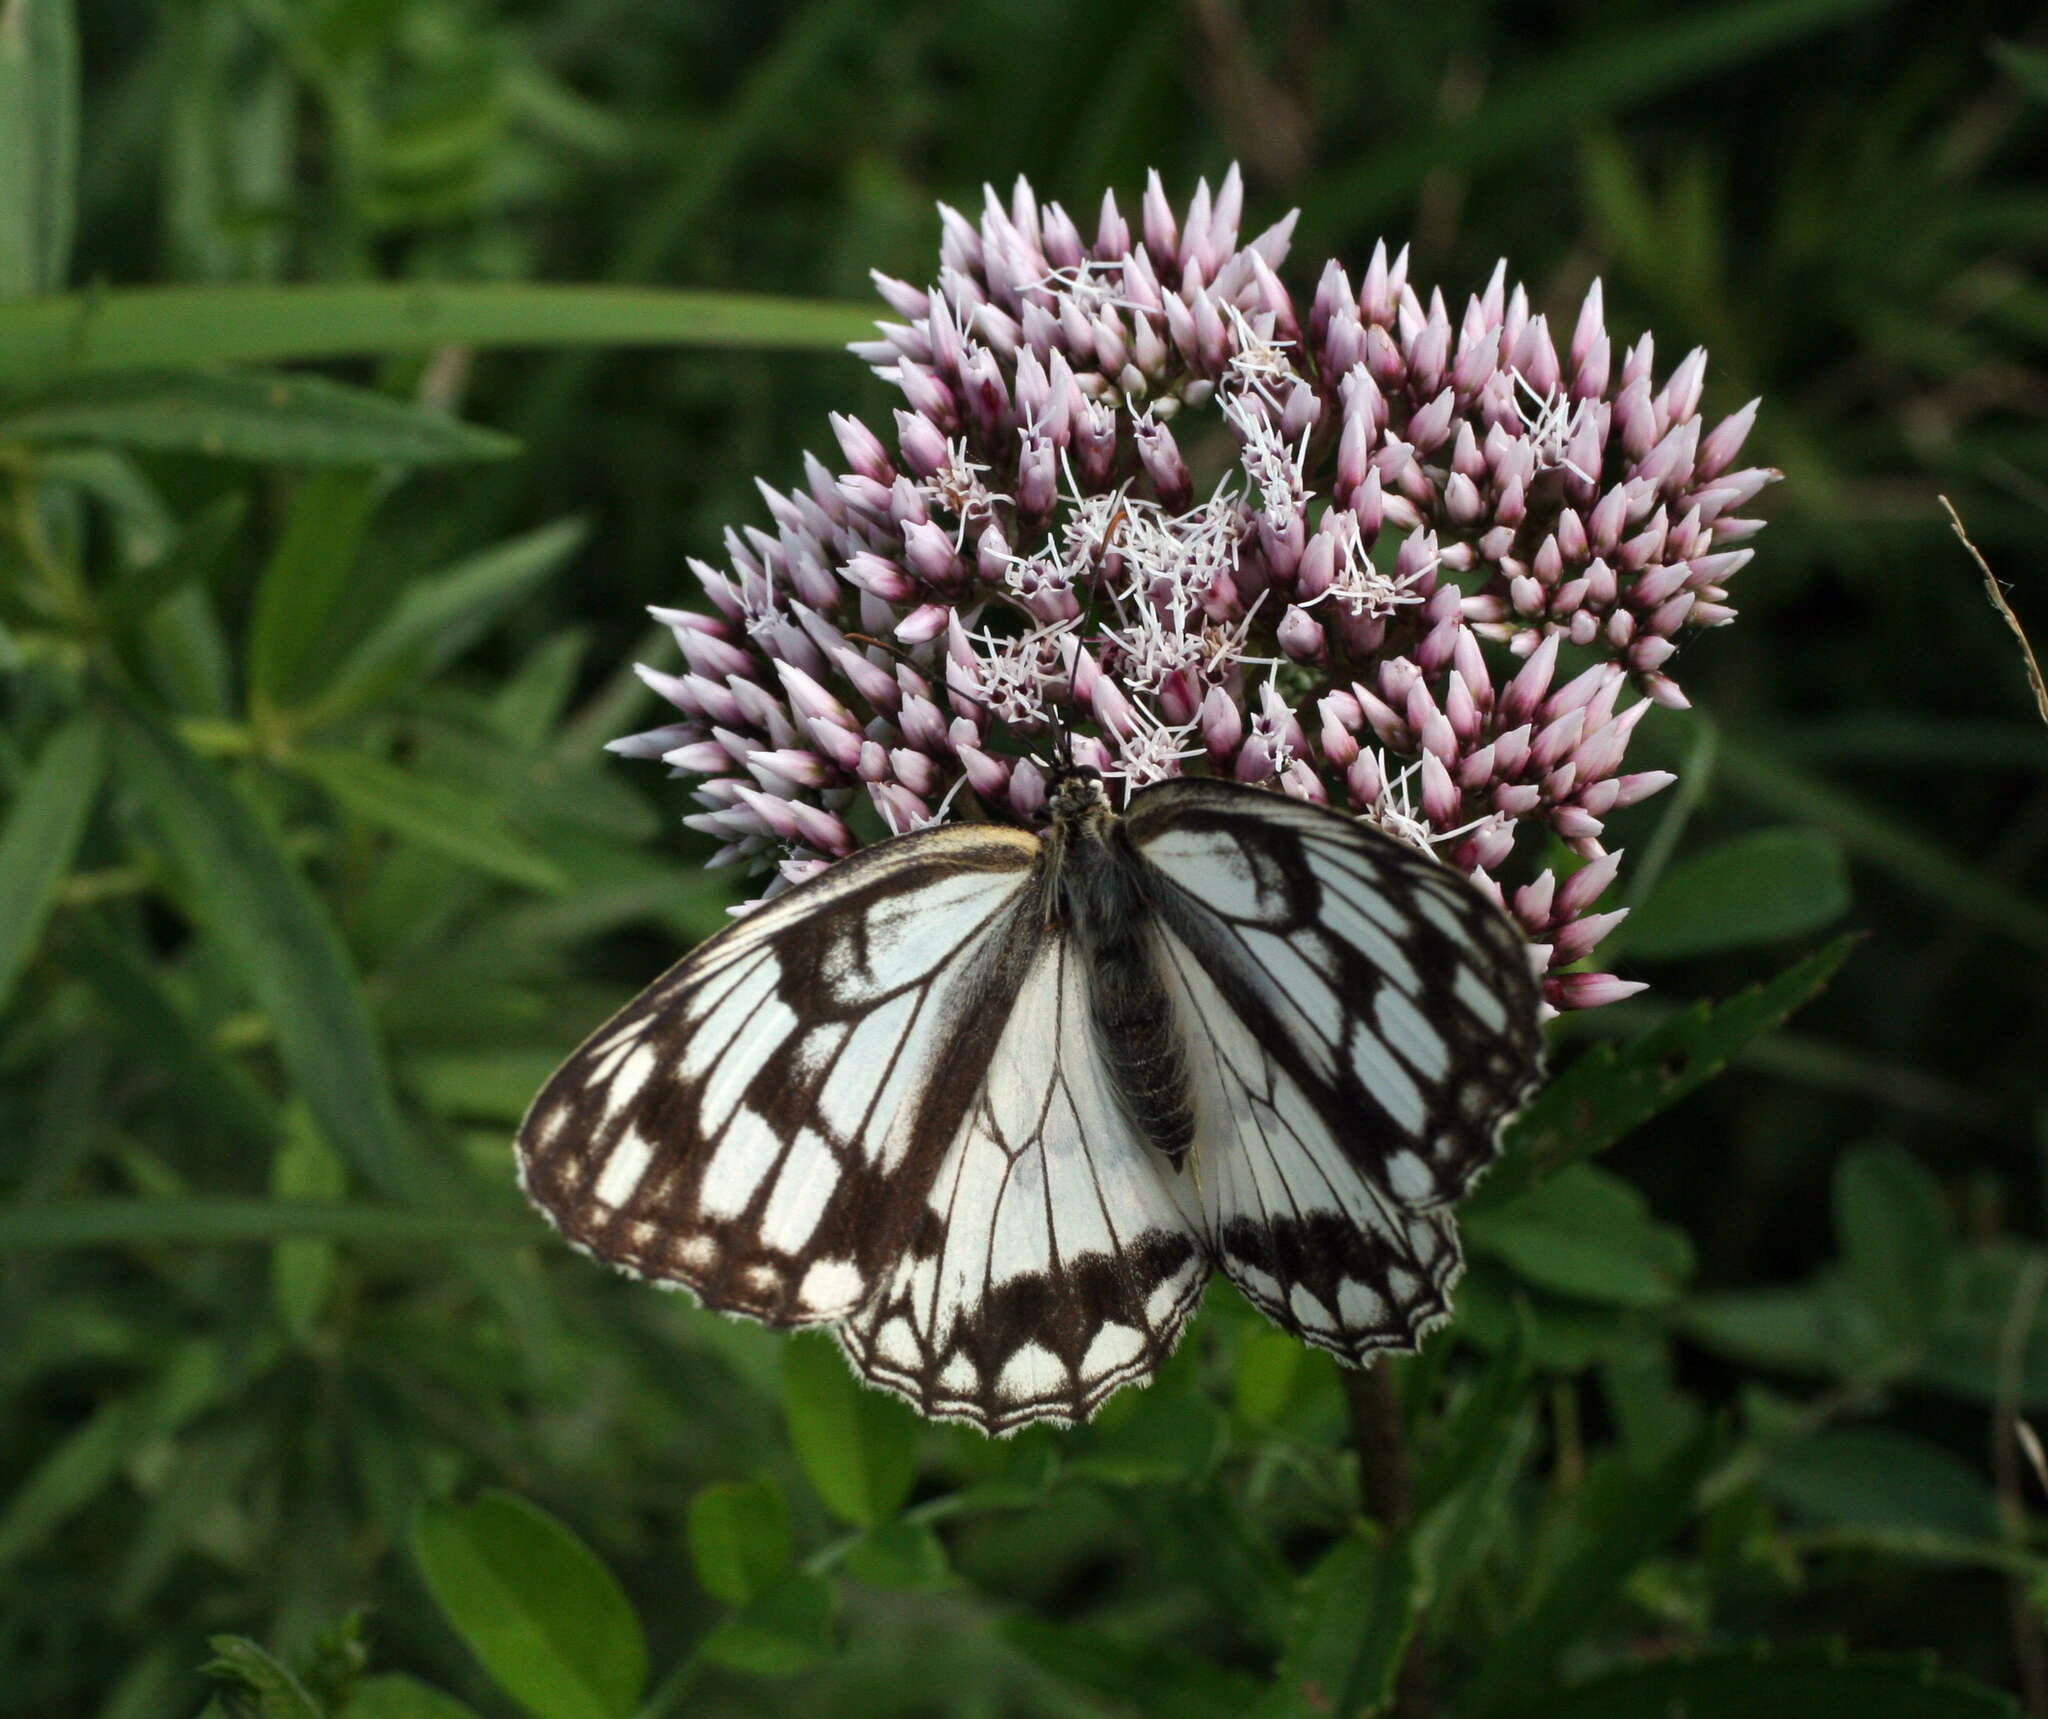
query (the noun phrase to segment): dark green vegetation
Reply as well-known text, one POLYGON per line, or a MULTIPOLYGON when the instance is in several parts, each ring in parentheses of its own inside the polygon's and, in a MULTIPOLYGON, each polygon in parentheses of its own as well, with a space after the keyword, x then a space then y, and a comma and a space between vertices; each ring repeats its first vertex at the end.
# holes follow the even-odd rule
POLYGON ((1325 1715, 1373 1711, 1611 1715, 1994 1715, 2043 1697, 2044 1511, 2011 1418, 2048 1409, 2042 1045, 2048 1044, 2048 745, 2014 649, 1934 504, 1948 492, 2038 637, 2048 625, 2043 17, 2021 4, 1819 0, 1029 3, 502 0, 0 0, 0 1714, 239 1716, 623 1718, 632 1713, 1325 1715), (614 1279, 554 1245, 512 1190, 507 1135, 557 1056, 722 913, 658 773, 598 751, 652 714, 624 664, 725 522, 759 519, 753 473, 788 482, 834 406, 881 418, 882 391, 834 347, 866 321, 865 267, 928 278, 933 202, 1021 172, 1075 209, 1159 166, 1176 198, 1236 155, 1251 178, 1253 224, 1301 202, 1300 266, 1410 236, 1422 276, 1463 294, 1505 253, 1555 315, 1601 273, 1613 329, 1711 349, 1709 416, 1766 395, 1752 449, 1786 470, 1735 627, 1687 651, 1693 717, 1653 717, 1637 746, 1685 780, 1622 822, 1640 914, 1622 936, 1647 998, 1566 1023, 1563 1075, 1472 1207, 1459 1323, 1392 1374, 1407 1429, 1407 1506, 1357 1463, 1339 1374, 1218 1291, 1166 1375, 1080 1432, 990 1444, 860 1392, 820 1339, 786 1342, 614 1279))

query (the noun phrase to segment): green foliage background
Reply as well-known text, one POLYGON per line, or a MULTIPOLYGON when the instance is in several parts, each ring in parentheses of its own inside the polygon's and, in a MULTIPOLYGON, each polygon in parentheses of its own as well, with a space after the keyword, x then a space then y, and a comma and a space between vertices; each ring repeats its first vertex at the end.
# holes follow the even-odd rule
POLYGON ((2013 1428, 2048 1405, 2042 1044, 2048 1041, 2048 743, 2013 646, 1934 502, 1951 495, 2031 630, 2048 635, 2046 14, 2012 0, 1434 0, 966 0, 0 0, 0 1637, 0 1715, 605 1719, 658 1714, 1893 1714, 1941 1719, 2046 1710, 2044 1501, 2013 1428), (938 196, 967 205, 1020 172, 1077 210, 1159 168, 1174 193, 1244 162, 1256 225, 1299 202, 1298 259, 1361 258, 1384 232, 1457 297, 1504 255, 1554 314, 1602 275, 1616 332, 1711 348, 1709 413, 1766 396, 1752 449, 1786 471, 1735 628, 1687 651, 1695 713, 1648 722, 1636 744, 1685 780, 1616 825, 1632 856, 1621 969, 1655 981, 1645 998, 1561 1025, 1558 1081, 1471 1207, 1458 1323, 1390 1374, 1407 1433, 1409 1500, 1367 1512, 1343 1381, 1219 1289, 1165 1376, 1080 1431, 988 1443, 860 1391, 822 1340, 784 1341, 612 1278, 555 1245, 513 1192, 506 1141, 531 1091, 588 1027, 723 916, 661 777, 598 750, 652 715, 625 663, 666 649, 639 609, 688 597, 682 560, 758 514, 753 474, 787 482, 834 407, 882 418, 882 390, 837 348, 873 315, 865 269, 928 278, 938 196))

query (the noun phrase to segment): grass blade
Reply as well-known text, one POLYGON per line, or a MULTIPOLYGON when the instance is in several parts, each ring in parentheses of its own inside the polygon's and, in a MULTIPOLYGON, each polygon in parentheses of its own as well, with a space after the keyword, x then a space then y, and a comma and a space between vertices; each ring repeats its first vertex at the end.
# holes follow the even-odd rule
POLYGON ((70 866, 105 773, 107 738, 103 720, 89 714, 76 717, 47 741, 9 810, 4 832, 0 832, 0 1007, 4 1007, 21 970, 36 947, 58 887, 70 866))

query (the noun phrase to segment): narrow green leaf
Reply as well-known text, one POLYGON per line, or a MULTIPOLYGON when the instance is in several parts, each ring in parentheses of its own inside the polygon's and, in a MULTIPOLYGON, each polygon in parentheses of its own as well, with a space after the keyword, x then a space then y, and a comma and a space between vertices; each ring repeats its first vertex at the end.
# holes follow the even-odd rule
MULTIPOLYGON (((336 1266, 335 1244, 328 1239, 296 1239, 277 1243, 271 1258, 272 1295, 284 1329, 303 1346, 311 1340, 331 1290, 336 1266)), ((346 1167, 321 1138, 304 1107, 294 1106, 287 1118, 286 1132, 272 1159, 271 1192, 281 1200, 338 1202, 346 1192, 346 1167)))
POLYGON ((2037 951, 2048 951, 2048 911, 2019 891, 1773 754, 1768 747, 1724 737, 1719 768, 1726 784, 1749 799, 1780 813, 1824 828, 1838 838, 1849 852, 1935 899, 1954 912, 1991 928, 1998 936, 2018 941, 2037 951))
POLYGON ((249 632, 247 670, 251 695, 274 708, 288 710, 311 704, 327 681, 334 656, 333 624, 350 581, 360 543, 382 491, 381 479, 370 471, 322 473, 303 482, 295 495, 285 529, 260 575, 249 632))
POLYGON ((1648 1475, 1629 1475, 1605 1521, 1547 1582, 1535 1604, 1495 1639, 1461 1692, 1460 1709, 1475 1715, 1495 1711, 1522 1712, 1530 1695, 1550 1683, 1563 1650, 1599 1624, 1630 1574, 1688 1521, 1697 1507, 1701 1481, 1718 1452, 1716 1435, 1708 1428, 1648 1475))
POLYGON ((0 303, 0 383, 19 385, 74 370, 180 368, 207 363, 301 361, 381 353, 426 352, 452 343, 479 347, 667 345, 840 353, 847 342, 873 336, 874 310, 864 305, 735 294, 563 285, 438 285, 419 281, 384 285, 154 287, 0 303))
POLYGON ((1286 1645, 1276 1675, 1274 1700, 1263 1712, 1274 1719, 1347 1719, 1380 1711, 1392 1697, 1394 1682, 1422 1605, 1422 1582, 1407 1538, 1389 1539, 1367 1523, 1326 1553, 1302 1583, 1286 1645))
POLYGON ((466 649, 506 610, 560 567, 581 547, 589 531, 584 521, 572 518, 555 522, 481 552, 436 575, 411 581, 391 610, 342 663, 308 722, 328 721, 375 703, 397 688, 428 675, 466 649))
POLYGON ((254 1642, 239 1636, 221 1635, 208 1639, 216 1657, 201 1667, 203 1673, 223 1685, 213 1699, 231 1719, 325 1719, 320 1707, 290 1671, 254 1642))
POLYGON ((1743 1719, 1960 1719, 2020 1719, 2021 1708, 2010 1696, 1940 1670, 1930 1657, 1850 1656, 1838 1648, 1780 1650, 1763 1647, 1747 1652, 1727 1652, 1622 1670, 1518 1707, 1522 1719, 1672 1719, 1676 1716, 1739 1716, 1743 1719))
POLYGON ((788 1570, 793 1560, 793 1544, 784 1497, 775 1482, 765 1475, 746 1482, 714 1484, 701 1490, 691 1501, 688 1523, 689 1543, 698 1580, 709 1594, 730 1605, 745 1607, 775 1584, 788 1570))
POLYGON ((227 1246, 302 1237, 407 1247, 467 1241, 505 1245, 538 1239, 542 1234, 531 1217, 461 1211, 218 1197, 168 1197, 69 1201, 0 1208, 0 1254, 51 1249, 143 1245, 227 1246))
POLYGON ((261 821, 218 773, 131 706, 118 712, 119 755, 123 774, 143 802, 176 867, 189 911, 227 956, 270 1021, 280 1054, 326 1137, 348 1157, 372 1187, 389 1194, 404 1194, 417 1180, 367 1007, 336 928, 261 821))
POLYGON ((0 440, 27 443, 84 442, 292 465, 433 465, 505 458, 519 451, 512 438, 382 394, 314 375, 253 372, 177 373, 142 371, 75 379, 0 414, 0 440))
POLYGON ((171 1433, 207 1405, 216 1391, 220 1371, 218 1350, 210 1343, 193 1341, 175 1348, 152 1383, 106 1402, 43 1458, 0 1508, 0 1569, 4 1569, 43 1543, 62 1523, 89 1503, 115 1479, 128 1459, 149 1443, 171 1433))
POLYGON ((1617 951, 1637 960, 1668 960, 1802 936, 1831 924, 1848 911, 1851 898, 1847 869, 1840 845, 1823 831, 1795 827, 1759 832, 1722 844, 1671 870, 1617 932, 1617 951))
POLYGON ((477 1719, 476 1711, 458 1699, 402 1673, 385 1673, 365 1678, 356 1687, 337 1719, 477 1719))
POLYGON ((367 754, 334 750, 299 749, 289 756, 290 767, 312 780, 355 816, 479 871, 531 889, 558 894, 568 888, 568 876, 505 820, 493 800, 432 780, 367 754))
POLYGON ((472 1505, 438 1504, 423 1509, 414 1530, 414 1552, 431 1594, 450 1623, 504 1691, 538 1719, 623 1719, 635 1707, 647 1675, 646 1647, 638 1619, 610 1571, 570 1529, 540 1509, 504 1492, 487 1492, 472 1505))
POLYGON ((162 603, 189 583, 209 584, 235 541, 247 512, 247 496, 238 490, 224 495, 184 525, 175 543, 151 562, 106 589, 99 604, 100 622, 111 631, 124 631, 142 622, 162 603))
POLYGON ((1499 1444, 1499 1431, 1528 1393, 1532 1377, 1530 1354, 1531 1320, 1525 1305, 1520 1305, 1508 1341, 1491 1357, 1483 1374, 1440 1429, 1430 1458, 1415 1479, 1416 1514, 1425 1518, 1478 1474, 1499 1444))
POLYGON ((86 713, 75 717, 47 740, 8 809, 4 830, 0 830, 0 1007, 4 1007, 23 968, 36 948, 59 885, 68 870, 106 773, 107 729, 98 714, 86 713))
POLYGON ((839 1518, 859 1527, 870 1528, 894 1514, 908 1494, 915 1476, 915 1420, 906 1404, 858 1384, 833 1342, 817 1334, 798 1334, 783 1349, 783 1395, 791 1442, 818 1496, 839 1518))
POLYGON ((67 272, 76 213, 79 106, 78 42, 71 0, 0 0, 0 302, 55 291, 67 272))
POLYGON ((1861 1147, 1845 1153, 1835 1169, 1833 1197, 1836 1234, 1850 1284, 1896 1338, 1905 1343, 1921 1341, 1942 1315, 1947 1278, 1949 1246, 1947 1217, 1939 1185, 1919 1162, 1893 1144, 1861 1147))
POLYGON ((1528 1281, 1556 1293, 1596 1303, 1645 1308, 1665 1306, 1679 1298, 1692 1266, 1692 1249, 1683 1232, 1654 1222, 1642 1194, 1621 1179, 1583 1163, 1565 1167, 1515 1198, 1465 1215, 1461 1228, 1471 1251, 1503 1260, 1528 1281))
POLYGON ((1468 1214, 1502 1205, 1545 1175, 1603 1150, 1713 1077, 1748 1043, 1777 1026, 1824 988, 1855 944, 1845 936, 1813 954, 1770 981, 1717 1004, 1700 1003, 1619 1051, 1604 1045, 1590 1048, 1570 1069, 1549 1084, 1509 1128, 1505 1154, 1463 1208, 1468 1214))
POLYGON ((809 1669, 830 1655, 832 1641, 831 1628, 837 1590, 825 1578, 799 1571, 765 1592, 743 1611, 722 1621, 703 1640, 699 1648, 704 1658, 738 1671, 763 1676, 787 1676, 809 1669))

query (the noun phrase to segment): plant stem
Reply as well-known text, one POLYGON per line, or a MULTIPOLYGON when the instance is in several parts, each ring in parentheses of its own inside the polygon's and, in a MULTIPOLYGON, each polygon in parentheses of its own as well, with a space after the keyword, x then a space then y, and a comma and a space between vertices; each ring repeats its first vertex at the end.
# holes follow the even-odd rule
MULTIPOLYGON (((1411 1525, 1414 1512, 1413 1477, 1406 1444, 1403 1412, 1396 1380, 1388 1363, 1383 1360, 1365 1369, 1343 1373, 1352 1441, 1359 1460, 1361 1504, 1365 1515, 1390 1536, 1402 1533, 1411 1525)), ((1418 1618, 1396 1677, 1393 1719, 1431 1719, 1436 1707, 1421 1625, 1418 1618)))

